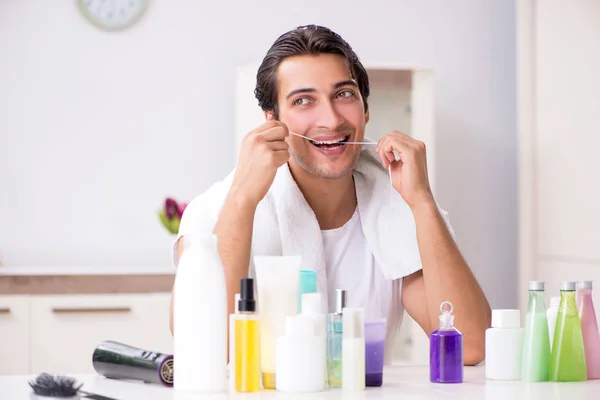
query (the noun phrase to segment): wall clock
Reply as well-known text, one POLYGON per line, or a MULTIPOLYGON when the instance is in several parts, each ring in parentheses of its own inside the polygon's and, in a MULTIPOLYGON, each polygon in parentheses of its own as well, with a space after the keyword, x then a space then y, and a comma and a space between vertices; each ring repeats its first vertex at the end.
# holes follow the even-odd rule
POLYGON ((123 30, 132 26, 140 19, 147 9, 150 0, 77 0, 77 6, 86 19, 96 26, 104 30, 111 31, 123 30))

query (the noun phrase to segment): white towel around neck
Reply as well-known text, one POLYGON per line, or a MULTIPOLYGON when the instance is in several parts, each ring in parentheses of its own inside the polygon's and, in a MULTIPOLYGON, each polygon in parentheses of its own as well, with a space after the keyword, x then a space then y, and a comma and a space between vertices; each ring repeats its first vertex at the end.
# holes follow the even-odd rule
MULTIPOLYGON (((353 172, 359 213, 363 231, 368 244, 386 279, 400 279, 422 268, 416 233, 415 221, 411 209, 395 189, 390 203, 390 183, 388 174, 374 150, 366 147, 361 150, 358 162, 353 172)), ((323 312, 328 313, 327 279, 321 232, 317 219, 291 175, 288 165, 284 164, 277 172, 273 184, 257 208, 254 221, 249 277, 255 277, 253 257, 259 255, 301 255, 301 269, 314 270, 317 276, 317 289, 323 298, 323 312)), ((187 234, 205 233, 210 234, 213 230, 233 179, 234 171, 222 181, 216 183, 189 203, 181 221, 178 238, 187 234)), ((454 235, 444 210, 439 209, 452 236, 454 235)), ((175 265, 179 262, 175 256, 175 265)))

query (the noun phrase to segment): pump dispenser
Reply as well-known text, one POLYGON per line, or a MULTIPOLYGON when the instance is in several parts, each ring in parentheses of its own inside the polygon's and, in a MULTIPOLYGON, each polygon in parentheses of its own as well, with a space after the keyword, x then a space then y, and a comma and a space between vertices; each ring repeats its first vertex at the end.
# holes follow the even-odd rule
POLYGON ((454 327, 454 316, 452 315, 453 307, 452 303, 445 301, 440 305, 441 314, 439 317, 439 327, 430 335, 430 381, 436 383, 461 383, 463 380, 463 335, 454 327))
POLYGON ((260 333, 258 316, 255 312, 256 308, 254 293, 253 279, 242 279, 240 283, 240 299, 238 303, 239 312, 236 316, 235 329, 235 368, 236 392, 258 392, 260 388, 260 333))

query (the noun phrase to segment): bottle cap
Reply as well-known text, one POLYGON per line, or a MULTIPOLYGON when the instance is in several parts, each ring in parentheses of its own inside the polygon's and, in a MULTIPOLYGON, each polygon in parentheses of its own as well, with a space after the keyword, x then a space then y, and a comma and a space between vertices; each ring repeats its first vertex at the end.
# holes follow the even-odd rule
POLYGON ((241 298, 240 294, 236 292, 234 302, 235 312, 236 314, 239 313, 239 302, 241 298))
POLYGON ((313 320, 309 316, 297 315, 295 316, 286 316, 285 323, 285 335, 289 337, 300 337, 315 336, 315 329, 313 320))
POLYGON ((241 294, 239 302, 238 300, 239 312, 256 312, 256 304, 254 296, 254 287, 252 278, 245 278, 240 281, 241 294))
POLYGON ((322 298, 321 294, 317 293, 303 293, 301 300, 301 315, 317 315, 322 314, 321 307, 322 302, 322 298))
POLYGON ((550 301, 550 307, 559 307, 560 303, 560 297, 552 297, 550 301))
POLYGON ((577 289, 592 289, 593 281, 578 281, 576 285, 577 289))
POLYGON ((575 291, 576 289, 576 283, 574 282, 562 282, 560 288, 561 291, 575 291))
POLYGON ((528 286, 528 290, 531 291, 544 291, 545 289, 545 282, 541 281, 530 281, 528 286))
POLYGON ((444 329, 451 328, 455 325, 453 324, 454 320, 454 316, 452 315, 453 307, 451 302, 446 301, 440 304, 440 310, 442 314, 439 316, 440 328, 444 329))
POLYGON ((353 308, 345 307, 343 310, 342 322, 343 338, 349 339, 364 338, 364 308, 353 308))
POLYGON ((336 289, 335 302, 335 313, 340 314, 342 314, 343 310, 346 306, 347 300, 347 292, 346 290, 336 289))
POLYGON ((492 328, 520 328, 520 311, 515 309, 492 309, 492 315, 491 324, 492 328))

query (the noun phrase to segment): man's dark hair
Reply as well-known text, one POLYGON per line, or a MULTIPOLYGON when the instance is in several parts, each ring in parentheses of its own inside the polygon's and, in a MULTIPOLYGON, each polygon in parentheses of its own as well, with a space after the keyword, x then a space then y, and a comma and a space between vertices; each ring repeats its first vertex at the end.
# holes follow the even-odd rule
POLYGON ((256 87, 254 92, 259 104, 263 111, 273 111, 275 119, 278 119, 278 110, 277 103, 278 99, 277 70, 282 61, 288 57, 302 55, 317 55, 321 53, 339 54, 347 60, 351 75, 356 81, 364 103, 365 113, 368 109, 367 99, 370 93, 367 72, 350 46, 340 35, 325 27, 314 25, 301 26, 282 35, 277 39, 268 51, 258 70, 256 87))

